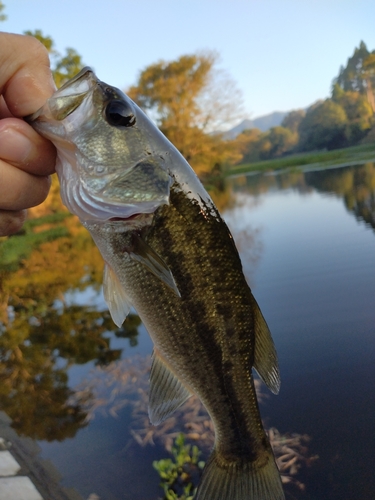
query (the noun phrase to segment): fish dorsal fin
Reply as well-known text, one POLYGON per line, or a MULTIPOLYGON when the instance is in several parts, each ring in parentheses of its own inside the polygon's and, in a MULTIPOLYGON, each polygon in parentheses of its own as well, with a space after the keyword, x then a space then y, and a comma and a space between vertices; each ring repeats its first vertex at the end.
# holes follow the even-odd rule
POLYGON ((266 322, 255 299, 252 297, 255 328, 255 340, 254 367, 263 381, 274 394, 278 394, 280 387, 280 377, 276 351, 270 331, 266 322))
POLYGON ((133 250, 129 254, 131 258, 139 262, 148 268, 153 274, 174 291, 177 296, 181 297, 180 293, 178 289, 171 271, 164 261, 160 257, 144 240, 141 236, 137 236, 134 240, 133 250))
POLYGON ((128 314, 131 306, 124 289, 115 273, 109 265, 105 263, 103 279, 103 290, 104 298, 107 304, 114 323, 120 328, 128 314))
POLYGON ((191 395, 190 391, 185 387, 171 370, 158 351, 154 349, 152 357, 152 365, 150 375, 149 411, 150 422, 154 425, 158 425, 167 418, 188 399, 191 395))

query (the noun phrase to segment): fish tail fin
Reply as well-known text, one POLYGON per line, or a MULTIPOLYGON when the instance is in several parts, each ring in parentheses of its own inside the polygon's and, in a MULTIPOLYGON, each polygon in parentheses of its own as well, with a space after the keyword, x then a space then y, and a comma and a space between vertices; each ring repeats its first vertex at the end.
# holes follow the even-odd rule
POLYGON ((214 450, 207 463, 203 472, 203 475, 194 500, 285 500, 281 481, 278 469, 271 450, 266 450, 264 458, 264 465, 261 467, 252 462, 227 462, 221 458, 217 451, 214 450))

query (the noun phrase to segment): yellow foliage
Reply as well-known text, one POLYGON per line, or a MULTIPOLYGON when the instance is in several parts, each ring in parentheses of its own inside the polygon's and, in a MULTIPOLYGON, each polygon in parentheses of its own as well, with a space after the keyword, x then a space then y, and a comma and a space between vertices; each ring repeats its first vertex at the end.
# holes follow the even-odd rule
POLYGON ((169 62, 161 61, 147 67, 141 72, 137 85, 131 87, 128 91, 129 96, 155 117, 161 130, 176 147, 200 176, 209 173, 218 166, 222 167, 229 163, 234 163, 240 160, 242 156, 236 141, 227 141, 222 139, 221 135, 211 134, 220 125, 228 125, 240 115, 241 104, 238 92, 232 82, 226 78, 222 78, 213 70, 217 58, 216 54, 210 53, 201 54, 185 55, 174 61, 169 62))

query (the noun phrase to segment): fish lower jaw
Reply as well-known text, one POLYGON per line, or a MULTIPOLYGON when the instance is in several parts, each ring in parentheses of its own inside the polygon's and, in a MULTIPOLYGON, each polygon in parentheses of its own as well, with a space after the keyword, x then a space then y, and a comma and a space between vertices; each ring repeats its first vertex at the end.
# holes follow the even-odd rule
POLYGON ((150 225, 152 221, 153 217, 153 213, 149 214, 140 213, 136 213, 128 217, 112 217, 106 220, 97 220, 81 221, 86 228, 90 230, 91 229, 97 228, 98 230, 113 233, 121 233, 125 230, 126 231, 139 231, 143 228, 150 225))
POLYGON ((82 183, 78 177, 73 175, 66 177, 61 175, 60 180, 61 187, 60 191, 63 202, 71 213, 77 215, 83 224, 105 224, 109 222, 114 222, 131 223, 146 216, 153 216, 153 214, 160 204, 155 202, 123 203, 117 203, 112 200, 108 200, 91 192, 84 183, 82 183))
MULTIPOLYGON (((112 217, 107 220, 110 222, 119 222, 117 221, 126 222, 130 222, 136 220, 138 220, 144 216, 145 214, 140 213, 136 213, 128 217, 112 217)), ((147 215, 149 215, 148 213, 147 215)))

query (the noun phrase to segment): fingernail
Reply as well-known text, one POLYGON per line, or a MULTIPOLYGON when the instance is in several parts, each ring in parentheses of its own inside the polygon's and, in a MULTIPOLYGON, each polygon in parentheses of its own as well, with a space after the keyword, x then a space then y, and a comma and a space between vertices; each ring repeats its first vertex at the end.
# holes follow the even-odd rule
POLYGON ((22 164, 28 160, 32 154, 33 146, 32 142, 24 135, 18 131, 12 128, 9 128, 2 131, 0 135, 0 158, 4 160, 9 162, 14 165, 22 164))

